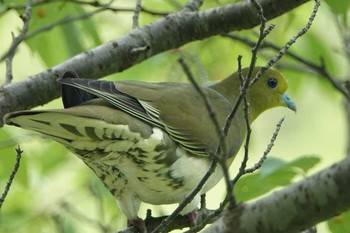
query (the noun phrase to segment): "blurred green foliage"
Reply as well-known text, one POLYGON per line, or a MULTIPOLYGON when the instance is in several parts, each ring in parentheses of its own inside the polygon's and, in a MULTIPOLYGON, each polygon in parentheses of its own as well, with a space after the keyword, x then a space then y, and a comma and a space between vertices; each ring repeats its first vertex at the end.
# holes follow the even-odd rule
MULTIPOLYGON (((6 126, 0 130, 0 186, 4 188, 15 163, 15 146, 19 143, 24 151, 19 170, 6 200, 0 212, 0 233, 14 232, 18 233, 35 232, 114 232, 125 227, 125 218, 120 213, 113 198, 89 169, 79 160, 58 144, 42 138, 36 134, 6 126)), ((251 162, 258 161, 260 155, 269 141, 273 125, 281 115, 287 115, 287 119, 272 152, 280 156, 269 158, 258 172, 242 177, 235 188, 237 199, 243 201, 259 197, 279 187, 284 186, 310 173, 325 167, 345 156, 346 150, 346 122, 341 95, 331 87, 328 81, 316 75, 301 64, 290 58, 285 56, 278 66, 289 79, 290 91, 298 106, 298 114, 294 115, 277 110, 264 115, 253 126, 253 134, 251 146, 251 162)), ((125 34, 131 29, 133 12, 117 11, 103 11, 85 19, 58 25, 49 30, 43 30, 61 21, 65 21, 88 14, 98 9, 91 5, 61 1, 50 1, 34 7, 29 34, 39 30, 43 31, 28 39, 19 48, 14 61, 14 70, 15 82, 38 71, 47 69, 77 54, 125 34)), ((176 61, 179 56, 185 56, 199 82, 211 82, 221 79, 235 70, 237 66, 236 56, 242 55, 244 67, 249 64, 251 51, 249 46, 243 43, 218 36, 202 41, 193 42, 178 49, 163 53, 149 59, 123 72, 105 78, 115 80, 170 81, 187 82, 186 78, 181 68, 176 61)), ((344 49, 344 45, 350 2, 343 0, 326 0, 327 4, 323 4, 311 30, 292 47, 291 51, 317 64, 323 62, 326 68, 340 80, 349 77, 348 62, 344 49)), ((313 1, 269 22, 276 25, 275 29, 268 35, 267 40, 281 46, 297 33, 306 22, 312 8, 313 1)), ((7 11, 7 7, 26 4, 26 0, 2 0, 0 4, 0 29, 1 41, 0 54, 3 54, 11 43, 11 32, 17 33, 22 24, 18 16, 24 9, 14 9, 7 11)), ((187 1, 165 0, 167 1, 150 0, 142 2, 144 8, 161 12, 177 12, 187 1)), ((327 222, 329 227, 322 225, 317 232, 350 232, 349 227, 350 217, 349 213, 345 213, 327 222)), ((257 64, 262 65, 277 52, 267 49, 262 49, 257 64)), ((134 9, 135 1, 114 0, 113 7, 134 9)), ((205 1, 202 10, 234 2, 229 0, 205 1)), ((157 20, 160 16, 143 13, 140 16, 140 26, 157 20)), ((242 31, 238 34, 256 41, 258 28, 242 31)), ((62 108, 56 100, 43 107, 48 108, 62 108)), ((238 157, 231 171, 236 173, 240 162, 238 157)), ((0 63, 0 73, 4 75, 5 65, 0 63)), ((215 189, 215 192, 224 194, 224 190, 215 189)), ((221 200, 216 200, 214 208, 218 206, 221 200)), ((103 5, 110 1, 97 1, 103 5)), ((141 209, 141 215, 145 213, 145 209, 141 209)))
POLYGON ((328 225, 332 233, 343 233, 350 232, 350 211, 348 211, 346 212, 341 214, 335 217, 328 221, 328 225))
POLYGON ((238 182, 235 186, 235 195, 238 201, 242 201, 242 202, 254 199, 278 187, 286 186, 291 183, 295 178, 299 176, 303 177, 306 173, 320 161, 320 158, 316 156, 304 156, 297 159, 288 162, 279 158, 274 157, 270 157, 265 161, 260 169, 256 172, 254 174, 243 176, 238 182))

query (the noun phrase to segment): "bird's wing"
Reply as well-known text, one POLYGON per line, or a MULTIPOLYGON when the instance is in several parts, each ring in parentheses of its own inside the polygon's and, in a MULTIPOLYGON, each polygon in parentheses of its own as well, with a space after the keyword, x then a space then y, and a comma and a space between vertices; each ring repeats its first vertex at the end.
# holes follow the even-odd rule
MULTIPOLYGON (((185 149, 196 155, 202 156, 206 156, 210 153, 214 153, 219 142, 215 127, 204 104, 203 100, 200 96, 190 84, 169 83, 147 83, 126 81, 114 82, 97 80, 75 79, 60 79, 61 84, 69 85, 83 90, 104 99, 119 109, 135 117, 152 125, 163 129, 176 141, 185 149)), ((223 97, 215 91, 203 88, 210 100, 213 109, 222 127, 231 108, 230 103, 223 97)))
MULTIPOLYGON (((156 119, 151 117, 150 113, 142 106, 138 100, 131 96, 121 92, 114 86, 113 82, 96 80, 92 80, 76 78, 65 78, 57 80, 64 85, 73 87, 101 98, 104 99, 119 109, 139 119, 158 127, 162 128, 162 126, 156 119)), ((62 98, 65 99, 65 97, 62 98)))
MULTIPOLYGON (((116 84, 119 90, 136 98, 143 104, 146 103, 158 111, 158 118, 172 138, 186 149, 194 154, 204 156, 215 153, 217 147, 219 143, 219 137, 217 134, 217 130, 204 103, 203 99, 191 84, 171 83, 146 84, 142 83, 143 90, 147 89, 147 91, 137 91, 139 88, 131 83, 123 83, 116 84)), ((202 88, 202 90, 207 96, 211 104, 212 110, 215 114, 219 122, 221 130, 231 109, 231 104, 220 94, 210 89, 202 88)))

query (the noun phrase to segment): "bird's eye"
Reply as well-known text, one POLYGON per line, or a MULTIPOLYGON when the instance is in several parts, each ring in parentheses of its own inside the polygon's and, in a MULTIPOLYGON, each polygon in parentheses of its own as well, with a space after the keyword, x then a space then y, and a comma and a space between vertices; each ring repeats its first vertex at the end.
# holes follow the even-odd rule
POLYGON ((275 78, 269 78, 267 81, 267 83, 268 87, 269 87, 273 89, 275 89, 277 86, 277 79, 275 78))

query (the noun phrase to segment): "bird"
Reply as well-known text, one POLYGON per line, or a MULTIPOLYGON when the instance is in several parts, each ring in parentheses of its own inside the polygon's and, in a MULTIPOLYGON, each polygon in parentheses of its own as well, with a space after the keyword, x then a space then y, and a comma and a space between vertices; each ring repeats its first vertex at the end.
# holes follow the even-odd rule
MULTIPOLYGON (((93 80, 80 78, 73 71, 66 71, 58 81, 62 84, 62 93, 63 109, 45 110, 26 110, 9 113, 3 117, 6 124, 38 132, 62 144, 80 158, 97 175, 117 201, 120 208, 126 217, 129 225, 134 226, 141 232, 147 231, 144 221, 137 216, 141 202, 149 203, 155 205, 181 203, 196 186, 207 171, 213 156, 221 142, 217 133, 217 129, 198 90, 190 83, 163 82, 151 83, 132 81, 115 81, 93 80)), ((246 97, 249 103, 249 123, 251 124, 260 114, 266 110, 280 106, 296 111, 296 103, 285 94, 288 87, 287 79, 277 70, 270 68, 247 91, 246 97)), ((205 95, 220 126, 223 127, 239 96, 242 86, 238 71, 221 81, 199 88, 205 95)), ((237 110, 225 139, 226 166, 232 163, 246 136, 247 130, 246 124, 247 118, 244 112, 244 107, 242 103, 237 110)), ((195 213, 200 201, 200 196, 214 187, 223 176, 222 168, 217 167, 201 190, 180 213, 195 222, 195 213)), ((254 77, 262 67, 255 67, 252 74, 254 77)), ((244 68, 241 72, 245 77, 248 73, 249 68, 244 68)))

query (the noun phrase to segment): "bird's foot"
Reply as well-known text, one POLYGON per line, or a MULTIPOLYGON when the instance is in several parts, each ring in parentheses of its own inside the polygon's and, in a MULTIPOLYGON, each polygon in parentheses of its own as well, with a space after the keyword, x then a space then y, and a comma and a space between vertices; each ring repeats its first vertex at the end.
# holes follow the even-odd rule
POLYGON ((195 226, 197 223, 198 215, 197 210, 193 210, 192 212, 188 213, 188 216, 187 214, 190 224, 191 227, 195 226))
POLYGON ((130 220, 128 220, 128 227, 132 226, 136 228, 140 233, 147 233, 147 229, 145 223, 146 222, 142 219, 137 217, 137 218, 130 220))

